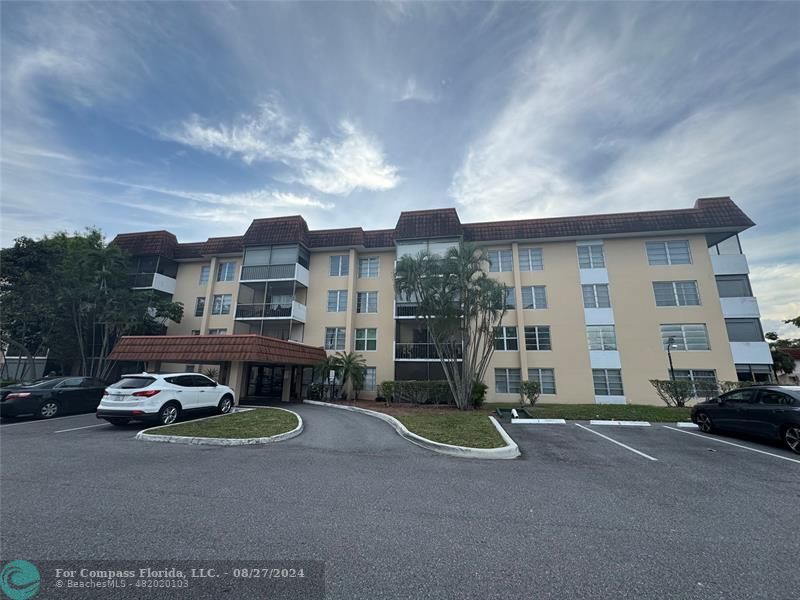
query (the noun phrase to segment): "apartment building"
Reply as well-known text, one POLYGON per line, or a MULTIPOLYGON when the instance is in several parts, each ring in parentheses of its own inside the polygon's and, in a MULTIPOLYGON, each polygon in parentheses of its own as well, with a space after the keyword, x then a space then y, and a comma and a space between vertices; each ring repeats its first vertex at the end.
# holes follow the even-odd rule
MULTIPOLYGON (((441 367, 414 304, 395 297, 394 264, 399 257, 425 250, 437 254, 462 241, 486 248, 492 261, 488 273, 508 286, 507 311, 497 332, 496 351, 485 378, 489 402, 517 400, 521 380, 538 380, 544 402, 587 403, 660 403, 648 380, 673 377, 691 380, 774 380, 770 353, 764 337, 738 234, 754 225, 730 198, 702 198, 686 209, 463 224, 453 208, 402 212, 393 230, 340 229, 310 230, 301 216, 255 219, 242 236, 210 238, 199 243, 181 243, 168 231, 121 234, 113 241, 133 255, 132 286, 169 294, 186 307, 182 322, 169 325, 167 336, 258 335, 325 349, 329 353, 351 350, 363 355, 368 365, 364 396, 374 395, 381 380, 442 379, 441 367)), ((308 365, 288 374, 283 364, 249 362, 236 369, 233 382, 243 396, 286 399, 285 386, 298 389, 312 380, 308 365)), ((162 369, 190 370, 199 366, 188 360, 162 365, 162 369)))

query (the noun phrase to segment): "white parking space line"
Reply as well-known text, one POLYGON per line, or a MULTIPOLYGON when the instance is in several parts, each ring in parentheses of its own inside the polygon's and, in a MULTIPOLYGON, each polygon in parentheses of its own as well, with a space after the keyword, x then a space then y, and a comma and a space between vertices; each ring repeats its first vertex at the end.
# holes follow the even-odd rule
POLYGON ((81 417, 85 417, 88 415, 92 415, 95 413, 84 413, 86 414, 66 415, 68 416, 49 418, 51 419, 35 419, 28 421, 13 423, 9 423, 0 425, 0 429, 8 427, 18 426, 32 424, 40 424, 52 422, 56 420, 67 419, 81 417))
POLYGON ((659 460, 649 455, 639 451, 629 446, 611 438, 605 435, 593 430, 580 424, 575 424, 579 427, 594 434, 607 440, 632 452, 649 460, 653 461, 657 461, 659 460))
POLYGON ((62 430, 55 431, 54 433, 60 433, 73 431, 90 428, 102 426, 107 425, 107 423, 100 423, 102 424, 88 425, 90 426, 79 427, 62 430))
POLYGON ((800 464, 800 460, 791 458, 739 444, 709 436, 680 429, 665 425, 664 427, 670 430, 698 437, 706 440, 713 441, 758 453, 770 456, 784 460, 800 464))

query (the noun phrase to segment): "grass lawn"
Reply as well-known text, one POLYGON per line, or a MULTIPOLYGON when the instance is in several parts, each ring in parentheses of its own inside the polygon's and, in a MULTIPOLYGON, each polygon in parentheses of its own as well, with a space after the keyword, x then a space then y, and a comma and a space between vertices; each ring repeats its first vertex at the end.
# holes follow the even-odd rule
POLYGON ((412 432, 434 441, 454 445, 478 448, 494 448, 506 446, 504 441, 486 415, 478 412, 452 412, 447 414, 436 413, 399 416, 396 417, 412 432))
POLYGON ((239 412, 215 418, 176 424, 151 431, 145 432, 154 435, 169 435, 193 437, 224 438, 250 438, 269 437, 290 431, 298 426, 298 419, 294 414, 281 410, 269 408, 259 408, 243 412, 239 412))
MULTIPOLYGON (((661 406, 639 405, 617 405, 609 404, 605 405, 589 404, 537 404, 535 408, 528 410, 534 418, 561 418, 569 420, 590 420, 594 419, 647 421, 654 422, 674 422, 690 420, 690 407, 676 408, 661 406)), ((483 409, 492 413, 495 408, 511 407, 518 408, 520 404, 484 404, 483 409)))

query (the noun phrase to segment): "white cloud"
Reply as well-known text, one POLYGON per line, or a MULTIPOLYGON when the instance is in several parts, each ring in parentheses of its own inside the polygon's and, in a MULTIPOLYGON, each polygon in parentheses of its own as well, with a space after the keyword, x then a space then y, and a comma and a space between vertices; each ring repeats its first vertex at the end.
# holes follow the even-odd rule
POLYGON ((440 99, 440 94, 422 85, 414 77, 409 77, 406 81, 402 92, 396 101, 403 102, 413 101, 428 104, 437 103, 440 99))
POLYGON ((765 331, 777 331, 781 336, 795 338, 800 337, 800 330, 790 324, 783 323, 783 321, 800 316, 800 271, 797 264, 781 263, 770 265, 764 265, 752 270, 750 276, 754 292, 757 297, 761 311, 763 326, 765 331))
POLYGON ((226 156, 239 156, 246 164, 263 161, 283 164, 290 171, 285 180, 296 182, 326 194, 346 195, 357 189, 380 191, 395 188, 401 180, 396 166, 387 163, 381 145, 365 133, 352 121, 341 120, 333 137, 316 137, 305 124, 296 122, 273 100, 261 104, 256 115, 242 115, 232 123, 212 124, 194 114, 177 129, 162 131, 163 137, 197 149, 226 156))

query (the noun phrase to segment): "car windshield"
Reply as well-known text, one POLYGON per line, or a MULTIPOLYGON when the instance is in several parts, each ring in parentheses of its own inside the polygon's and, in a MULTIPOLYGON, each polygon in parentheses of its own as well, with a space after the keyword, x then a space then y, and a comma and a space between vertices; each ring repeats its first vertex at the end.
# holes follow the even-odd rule
POLYGON ((137 389, 146 387, 155 381, 156 378, 144 376, 130 376, 126 377, 108 387, 118 389, 137 389))

